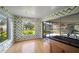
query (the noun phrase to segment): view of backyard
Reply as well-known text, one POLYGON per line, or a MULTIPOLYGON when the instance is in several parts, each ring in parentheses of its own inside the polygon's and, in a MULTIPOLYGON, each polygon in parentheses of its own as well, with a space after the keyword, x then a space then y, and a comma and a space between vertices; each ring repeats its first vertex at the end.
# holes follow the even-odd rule
POLYGON ((28 22, 24 24, 24 30, 21 32, 25 35, 30 35, 30 34, 34 35, 35 33, 35 28, 34 24, 30 23, 32 22, 28 22))
POLYGON ((0 42, 2 42, 7 39, 7 21, 3 20, 5 21, 1 20, 3 21, 0 21, 0 42))
POLYGON ((7 32, 0 32, 0 42, 4 42, 2 41, 6 40, 7 36, 7 32))

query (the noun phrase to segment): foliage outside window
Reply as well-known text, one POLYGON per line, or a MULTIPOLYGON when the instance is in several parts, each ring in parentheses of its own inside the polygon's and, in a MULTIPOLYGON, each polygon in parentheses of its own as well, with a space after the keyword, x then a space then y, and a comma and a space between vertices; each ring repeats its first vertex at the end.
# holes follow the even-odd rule
POLYGON ((0 42, 2 42, 7 39, 7 33, 8 35, 7 30, 7 20, 2 19, 2 21, 0 18, 0 42))
POLYGON ((29 21, 25 21, 23 26, 24 28, 22 32, 24 35, 35 35, 35 26, 33 22, 29 21))

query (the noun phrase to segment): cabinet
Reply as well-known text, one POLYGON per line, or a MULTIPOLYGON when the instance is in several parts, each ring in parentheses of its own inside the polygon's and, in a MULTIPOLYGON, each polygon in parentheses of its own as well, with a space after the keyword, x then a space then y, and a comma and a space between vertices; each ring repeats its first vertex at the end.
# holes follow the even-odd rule
POLYGON ((51 51, 53 53, 79 53, 79 48, 74 47, 66 44, 64 43, 63 43, 53 40, 50 41, 51 51))

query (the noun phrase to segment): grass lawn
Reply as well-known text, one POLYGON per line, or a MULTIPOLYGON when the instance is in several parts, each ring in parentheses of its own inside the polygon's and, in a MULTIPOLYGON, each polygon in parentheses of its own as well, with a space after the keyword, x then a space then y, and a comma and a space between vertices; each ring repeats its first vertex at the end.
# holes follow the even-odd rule
POLYGON ((2 42, 7 39, 7 32, 0 32, 0 42, 2 42))
POLYGON ((29 35, 30 34, 34 35, 35 34, 35 30, 24 30, 21 32, 25 35, 29 35))

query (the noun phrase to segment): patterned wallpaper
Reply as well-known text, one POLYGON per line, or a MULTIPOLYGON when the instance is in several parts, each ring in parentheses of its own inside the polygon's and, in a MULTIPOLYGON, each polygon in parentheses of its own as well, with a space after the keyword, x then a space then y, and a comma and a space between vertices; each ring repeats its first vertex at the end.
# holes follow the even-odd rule
POLYGON ((24 40, 36 38, 42 38, 42 27, 41 23, 42 23, 40 19, 34 19, 30 18, 18 17, 14 16, 15 20, 14 21, 14 33, 15 41, 19 41, 24 40), (24 26, 23 27, 24 23, 22 22, 29 20, 34 23, 35 27, 35 35, 23 35, 22 30, 23 32, 24 28, 23 30, 24 26))

